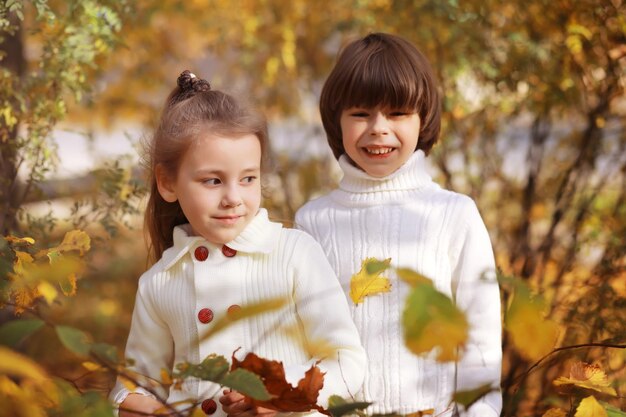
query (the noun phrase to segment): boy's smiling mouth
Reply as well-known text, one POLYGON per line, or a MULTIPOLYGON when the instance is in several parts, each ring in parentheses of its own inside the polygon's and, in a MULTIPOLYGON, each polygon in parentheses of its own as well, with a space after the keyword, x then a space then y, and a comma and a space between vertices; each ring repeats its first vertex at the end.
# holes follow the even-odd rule
POLYGON ((388 154, 392 152, 395 148, 384 146, 372 146, 368 147, 363 148, 368 155, 375 156, 383 156, 388 154))

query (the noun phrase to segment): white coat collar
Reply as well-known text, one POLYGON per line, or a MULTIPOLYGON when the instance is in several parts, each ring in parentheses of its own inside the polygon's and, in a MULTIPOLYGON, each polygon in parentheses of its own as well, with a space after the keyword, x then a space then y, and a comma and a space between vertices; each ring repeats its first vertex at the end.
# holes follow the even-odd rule
MULTIPOLYGON (((280 223, 271 222, 268 217, 268 213, 266 209, 261 208, 257 214, 241 233, 231 242, 226 243, 226 246, 239 252, 250 253, 261 253, 266 254, 272 251, 279 237, 279 233, 282 227, 280 223)), ((164 251, 162 258, 164 271, 170 268, 187 253, 190 249, 202 244, 211 249, 221 248, 221 246, 207 241, 201 236, 194 235, 190 235, 191 227, 189 224, 175 226, 173 233, 173 246, 164 251)))

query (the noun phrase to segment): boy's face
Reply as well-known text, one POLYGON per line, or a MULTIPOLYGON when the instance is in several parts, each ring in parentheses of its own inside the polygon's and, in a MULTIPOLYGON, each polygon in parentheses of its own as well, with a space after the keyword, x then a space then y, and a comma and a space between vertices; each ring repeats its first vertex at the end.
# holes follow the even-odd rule
POLYGON ((386 177, 402 166, 416 150, 420 128, 420 119, 418 113, 401 110, 391 109, 352 107, 342 111, 340 122, 344 149, 352 161, 360 168, 373 177, 386 177))
POLYGON ((259 140, 255 135, 249 134, 242 137, 224 137, 208 134, 197 138, 186 152, 181 162, 175 180, 157 173, 160 194, 168 202, 178 201, 195 234, 200 235, 210 242, 217 244, 225 244, 236 238, 257 214, 261 201, 260 171, 261 159, 261 146, 259 140))

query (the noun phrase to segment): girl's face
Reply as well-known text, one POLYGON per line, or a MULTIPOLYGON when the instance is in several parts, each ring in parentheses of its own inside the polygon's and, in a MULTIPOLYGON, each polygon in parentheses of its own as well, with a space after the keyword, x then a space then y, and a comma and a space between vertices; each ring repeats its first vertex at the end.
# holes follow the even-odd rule
POLYGON ((342 111, 340 121, 343 144, 346 153, 357 166, 373 177, 386 177, 402 166, 415 151, 420 130, 420 119, 418 113, 392 109, 351 107, 342 111))
POLYGON ((168 202, 178 201, 195 234, 203 237, 208 241, 218 245, 226 244, 236 238, 257 214, 261 201, 261 192, 260 179, 261 147, 259 139, 253 133, 237 138, 209 135, 201 136, 194 141, 183 157, 175 180, 167 178, 164 172, 157 171, 157 181, 161 196, 168 202))

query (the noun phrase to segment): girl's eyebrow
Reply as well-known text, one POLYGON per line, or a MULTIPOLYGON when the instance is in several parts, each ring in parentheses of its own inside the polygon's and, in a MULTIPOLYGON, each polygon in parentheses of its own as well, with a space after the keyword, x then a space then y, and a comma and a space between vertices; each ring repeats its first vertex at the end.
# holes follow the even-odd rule
MULTIPOLYGON (((222 175, 226 172, 218 169, 200 169, 196 171, 195 170, 195 174, 199 176, 204 175, 222 175)), ((254 173, 260 171, 260 166, 251 166, 240 171, 243 173, 254 173)))

